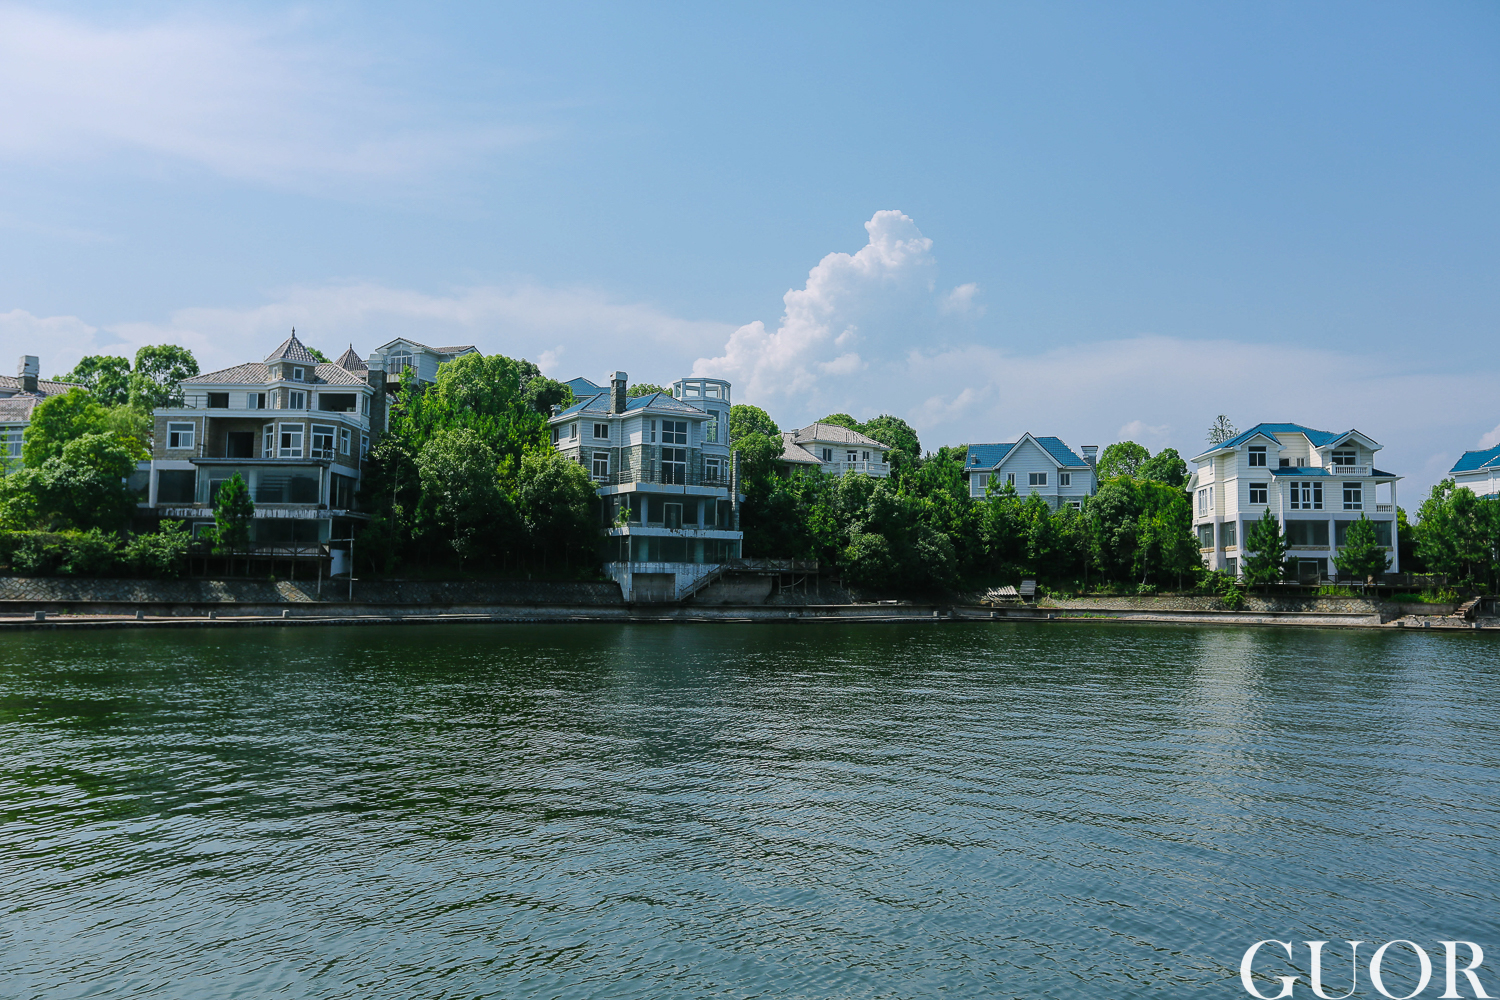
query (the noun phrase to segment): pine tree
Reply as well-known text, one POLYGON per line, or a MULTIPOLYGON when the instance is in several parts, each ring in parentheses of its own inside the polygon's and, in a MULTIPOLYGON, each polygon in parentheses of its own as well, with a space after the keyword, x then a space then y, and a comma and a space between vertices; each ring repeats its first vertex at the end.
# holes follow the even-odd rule
POLYGON ((1350 524, 1347 530, 1345 547, 1333 559, 1341 579, 1365 581, 1384 573, 1390 565, 1390 559, 1384 546, 1378 545, 1373 524, 1363 513, 1358 521, 1350 524))
POLYGON ((1286 541, 1280 523, 1268 509, 1249 531, 1248 546, 1250 552, 1243 561, 1244 576, 1249 585, 1275 583, 1283 578, 1286 558, 1286 541))
POLYGON ((215 499, 215 525, 219 551, 230 554, 249 547, 250 530, 255 508, 247 485, 238 472, 221 485, 215 499))

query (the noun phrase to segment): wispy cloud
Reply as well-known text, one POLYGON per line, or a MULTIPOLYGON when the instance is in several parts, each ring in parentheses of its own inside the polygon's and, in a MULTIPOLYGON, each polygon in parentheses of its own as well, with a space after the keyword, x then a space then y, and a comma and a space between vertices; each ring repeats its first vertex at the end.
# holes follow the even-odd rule
POLYGON ((393 88, 374 81, 379 67, 370 56, 312 38, 305 18, 251 21, 182 14, 144 24, 109 25, 21 6, 0 6, 0 157, 43 162, 96 160, 120 154, 200 167, 230 178, 299 189, 396 183, 537 137, 538 129, 488 120, 460 121, 431 107, 415 106, 393 88))

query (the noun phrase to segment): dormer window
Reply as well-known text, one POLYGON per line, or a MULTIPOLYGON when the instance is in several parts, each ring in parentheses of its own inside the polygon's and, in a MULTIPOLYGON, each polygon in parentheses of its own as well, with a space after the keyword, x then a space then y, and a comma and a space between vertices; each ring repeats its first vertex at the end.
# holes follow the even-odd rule
POLYGON ((295 381, 305 381, 305 369, 302 367, 297 367, 295 366, 291 369, 292 373, 291 379, 295 381))
POLYGON ((1357 451, 1346 449, 1344 450, 1335 450, 1332 454, 1332 464, 1337 467, 1340 466, 1355 466, 1357 458, 1357 451))
POLYGON ((1248 464, 1252 467, 1265 467, 1267 464, 1267 450, 1266 446, 1250 446, 1248 450, 1248 464))

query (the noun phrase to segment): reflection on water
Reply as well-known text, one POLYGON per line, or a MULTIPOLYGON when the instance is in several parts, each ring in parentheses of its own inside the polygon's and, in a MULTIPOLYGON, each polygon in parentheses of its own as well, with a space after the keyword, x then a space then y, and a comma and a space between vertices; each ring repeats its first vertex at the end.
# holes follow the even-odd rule
POLYGON ((0 995, 23 997, 476 997, 815 997, 1235 995, 1238 955, 1257 938, 1495 939, 1497 745, 1493 733, 1500 648, 1488 635, 988 624, 884 626, 483 626, 13 636, 0 662, 0 886, 0 995))

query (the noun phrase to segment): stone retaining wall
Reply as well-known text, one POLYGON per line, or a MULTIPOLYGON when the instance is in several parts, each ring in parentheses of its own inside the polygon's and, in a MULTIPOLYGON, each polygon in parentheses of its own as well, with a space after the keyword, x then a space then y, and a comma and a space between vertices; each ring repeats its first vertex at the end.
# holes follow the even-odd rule
MULTIPOLYGON (((320 598, 316 582, 232 580, 152 580, 0 577, 0 604, 70 605, 286 605, 350 601, 349 581, 324 581, 320 598)), ((619 586, 612 582, 503 581, 355 581, 353 602, 364 605, 517 605, 548 604, 578 606, 623 604, 619 586)))
MULTIPOLYGON (((1168 613, 1179 610, 1204 611, 1224 610, 1219 598, 1206 595, 1159 595, 1155 596, 1104 596, 1063 599, 1047 598, 1039 602, 1041 606, 1062 609, 1139 611, 1168 613)), ((1302 612, 1347 614, 1356 613, 1374 615, 1382 610, 1382 602, 1367 598, 1323 596, 1309 597, 1270 597, 1246 594, 1243 611, 1270 613, 1302 612)))

